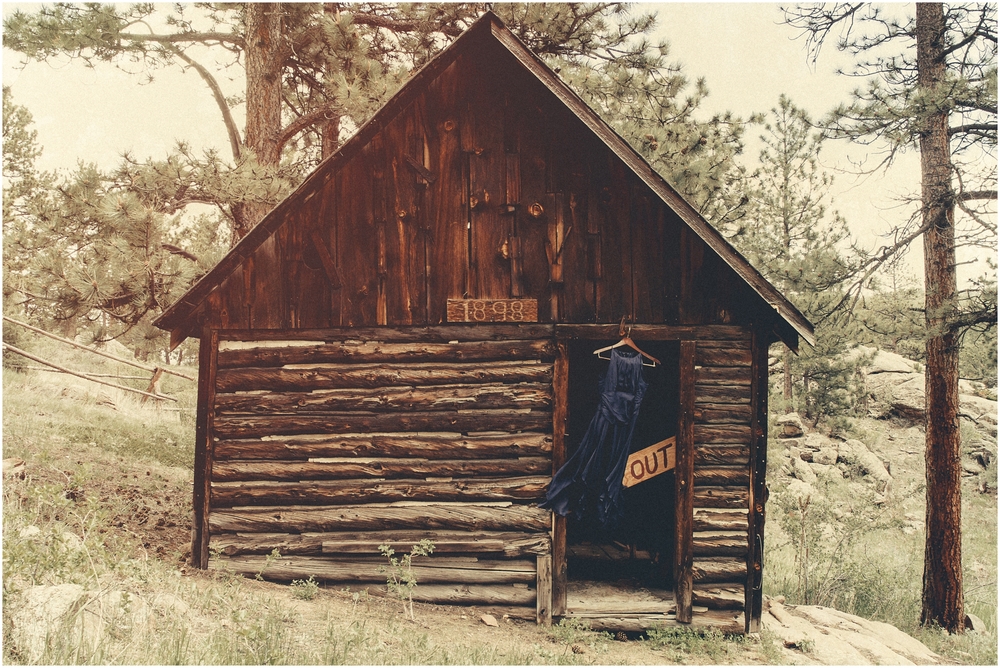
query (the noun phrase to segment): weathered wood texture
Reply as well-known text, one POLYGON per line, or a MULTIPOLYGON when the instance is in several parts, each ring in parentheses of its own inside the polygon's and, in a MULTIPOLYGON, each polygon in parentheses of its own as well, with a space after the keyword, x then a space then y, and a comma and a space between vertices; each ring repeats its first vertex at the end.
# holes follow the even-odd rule
POLYGON ((751 482, 759 420, 759 383, 767 391, 767 378, 759 378, 754 334, 749 339, 699 342, 696 355, 694 424, 695 458, 694 472, 695 496, 693 506, 693 579, 696 584, 693 600, 712 609, 743 610, 750 608, 754 584, 747 576, 752 549, 751 482))
POLYGON ((690 228, 689 207, 679 214, 680 198, 651 190, 647 176, 635 173, 606 142, 621 143, 612 135, 597 134, 510 52, 495 42, 485 42, 477 48, 464 48, 423 75, 364 128, 277 210, 226 265, 229 277, 218 276, 219 308, 199 307, 210 325, 226 329, 281 329, 445 323, 448 299, 536 299, 541 322, 615 323, 626 313, 639 322, 686 326, 751 324, 755 315, 771 308, 717 252, 733 253, 715 234, 708 241, 690 228))
MULTIPOLYGON (((388 328, 379 336, 355 339, 351 330, 332 331, 312 341, 271 339, 255 342, 246 337, 224 344, 209 411, 213 460, 207 471, 211 483, 206 535, 213 551, 225 558, 224 565, 240 572, 259 572, 274 549, 285 557, 267 566, 265 576, 283 579, 314 577, 337 582, 369 584, 385 578, 370 561, 384 544, 402 553, 425 537, 435 544, 434 556, 420 560, 418 579, 429 600, 533 606, 538 576, 517 566, 520 559, 551 556, 550 515, 533 505, 543 497, 552 473, 553 363, 558 349, 551 338, 495 340, 482 335, 430 342, 409 341, 409 331, 388 328), (457 555, 481 555, 516 565, 485 570, 453 564, 457 555), (452 566, 427 565, 442 560, 452 566)), ((384 311, 392 306, 393 295, 384 285, 370 308, 384 311)), ((550 583, 538 608, 544 617, 551 608, 550 583)), ((351 306, 357 314, 368 308, 362 299, 351 306)), ((522 328, 510 327, 507 334, 524 334, 522 328)))

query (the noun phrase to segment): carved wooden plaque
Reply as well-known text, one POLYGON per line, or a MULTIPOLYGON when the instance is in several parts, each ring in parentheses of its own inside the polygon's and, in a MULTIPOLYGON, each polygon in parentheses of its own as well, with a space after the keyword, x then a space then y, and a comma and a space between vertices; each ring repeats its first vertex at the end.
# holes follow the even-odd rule
POLYGON ((676 437, 671 437, 632 454, 628 458, 623 479, 623 487, 631 487, 675 468, 675 447, 676 437))
POLYGON ((447 322, 538 322, 537 299, 447 299, 447 322))

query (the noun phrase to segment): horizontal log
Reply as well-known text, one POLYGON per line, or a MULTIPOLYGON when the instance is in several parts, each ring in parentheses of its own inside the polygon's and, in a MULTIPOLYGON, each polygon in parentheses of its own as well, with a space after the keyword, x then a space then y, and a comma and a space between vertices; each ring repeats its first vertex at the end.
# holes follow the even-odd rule
POLYGON ((552 426, 551 411, 532 411, 520 412, 499 410, 470 413, 459 413, 451 411, 387 413, 370 413, 350 412, 297 416, 278 415, 274 416, 244 416, 220 415, 214 419, 214 436, 224 439, 283 435, 392 432, 406 431, 471 432, 494 431, 542 431, 552 426))
POLYGON ((245 505, 313 505, 408 501, 519 501, 542 499, 551 476, 534 476, 490 479, 428 480, 349 480, 302 482, 259 482, 213 483, 211 487, 211 504, 214 509, 245 505))
POLYGON ((704 403, 695 405, 694 412, 694 419, 696 423, 711 424, 750 424, 752 416, 750 404, 736 404, 704 403))
MULTIPOLYGON (((668 615, 676 612, 676 604, 672 597, 661 600, 609 600, 598 597, 594 599, 582 600, 573 600, 573 594, 571 590, 566 606, 566 615, 571 617, 596 616, 668 615)), ((664 592, 669 596, 670 592, 664 592)))
POLYGON ((710 531, 748 531, 748 519, 746 510, 740 512, 712 511, 696 508, 693 514, 693 532, 710 531))
POLYGON ((748 540, 746 535, 728 536, 707 536, 695 534, 692 541, 693 554, 697 557, 719 557, 730 556, 745 557, 748 550, 748 540))
POLYGON ((555 343, 553 339, 529 340, 478 341, 457 343, 412 342, 408 343, 351 341, 334 343, 319 343, 310 346, 294 345, 285 347, 273 346, 219 350, 219 368, 258 367, 276 367, 291 364, 358 363, 476 362, 522 360, 552 360, 555 355, 555 343))
POLYGON ((496 436, 463 436, 459 434, 427 434, 417 433, 401 434, 349 434, 338 436, 304 437, 275 440, 223 440, 215 443, 214 456, 215 461, 231 459, 260 459, 303 460, 328 457, 458 459, 485 459, 539 456, 551 456, 553 438, 549 434, 531 432, 496 436))
POLYGON ((548 533, 538 533, 482 531, 461 531, 394 530, 377 532, 244 533, 220 533, 212 536, 211 547, 228 556, 257 554, 266 555, 276 550, 283 555, 380 555, 380 545, 387 544, 399 553, 409 552, 411 546, 426 538, 434 542, 434 554, 464 554, 501 553, 509 559, 528 555, 547 554, 551 553, 551 541, 548 533))
POLYGON ((544 474, 551 472, 551 458, 543 457, 484 460, 373 459, 367 460, 342 460, 334 462, 269 461, 248 461, 234 460, 214 462, 212 468, 212 480, 218 482, 245 481, 293 481, 349 479, 371 477, 377 478, 452 477, 502 477, 544 474))
POLYGON ((429 531, 434 530, 487 530, 536 532, 549 530, 551 522, 551 513, 531 505, 475 505, 465 503, 437 504, 344 506, 325 508, 252 508, 235 510, 213 510, 209 516, 210 532, 284 532, 289 531, 310 532, 408 529, 429 531))
POLYGON ((716 508, 741 509, 745 511, 748 507, 748 490, 744 488, 706 487, 699 487, 694 490, 694 500, 693 507, 698 508, 716 508))
POLYGON ((696 423, 694 427, 694 439, 697 444, 727 443, 734 444, 745 444, 749 445, 751 437, 751 428, 750 424, 742 425, 709 425, 696 423))
POLYGON ((554 336, 553 324, 528 323, 524 324, 457 324, 436 326, 374 327, 344 327, 316 329, 270 330, 220 330, 220 350, 233 349, 238 347, 224 342, 241 342, 272 341, 283 343, 294 341, 327 342, 352 341, 409 342, 435 342, 534 339, 554 336))
POLYGON ((543 409, 552 407, 552 387, 546 384, 490 384, 486 385, 455 385, 420 387, 358 388, 279 393, 263 391, 234 394, 217 394, 215 406, 218 412, 224 414, 258 414, 265 415, 288 414, 310 414, 343 411, 366 411, 383 412, 402 411, 474 410, 507 408, 522 409, 543 409))
POLYGON ((696 470, 700 467, 704 468, 722 465, 749 466, 749 445, 699 445, 694 446, 694 455, 696 470))
POLYGON ((596 632, 605 632, 614 633, 619 631, 633 633, 638 633, 653 629, 671 626, 680 626, 687 627, 688 625, 677 622, 674 614, 666 615, 653 615, 614 616, 609 614, 593 615, 567 614, 564 618, 578 620, 584 623, 589 630, 596 632))
MULTIPOLYGON (((387 577, 386 571, 387 559, 382 558, 377 562, 332 560, 320 557, 284 556, 276 560, 263 556, 237 556, 233 557, 220 557, 210 560, 210 567, 237 573, 258 575, 271 580, 288 581, 296 579, 307 579, 311 576, 320 581, 342 583, 374 584, 385 585, 387 577)), ((450 583, 480 585, 524 583, 529 585, 535 582, 536 573, 514 570, 480 569, 473 564, 443 567, 433 555, 414 559, 412 569, 419 588, 431 583, 450 583)))
POLYGON ((704 366, 702 367, 696 367, 695 374, 696 384, 711 385, 742 386, 749 386, 751 383, 751 371, 749 367, 726 367, 704 366))
POLYGON ((412 600, 427 603, 453 605, 477 605, 534 606, 536 602, 536 592, 534 587, 493 585, 461 584, 433 584, 419 585, 412 590, 412 600))
POLYGON ((749 347, 741 348, 728 342, 721 344, 714 342, 699 342, 696 351, 696 365, 702 366, 737 367, 750 367, 752 358, 749 347), (715 343, 714 347, 708 344, 715 343))
POLYGON ((696 486, 749 486, 749 469, 746 465, 737 467, 726 467, 696 468, 694 475, 694 482, 696 486))
POLYGON ((694 559, 692 566, 693 582, 698 583, 743 583, 746 579, 746 560, 721 558, 717 559, 694 559))
POLYGON ((335 364, 286 368, 264 368, 256 367, 225 369, 218 369, 216 388, 219 393, 259 390, 282 391, 306 391, 345 388, 374 388, 408 386, 502 383, 552 383, 552 364, 544 363, 506 361, 459 364, 335 364))
POLYGON ((751 390, 751 386, 720 385, 704 384, 695 384, 695 404, 716 403, 743 404, 750 402, 751 390))
MULTIPOLYGON (((638 341, 647 340, 697 340, 700 346, 701 340, 724 340, 749 341, 751 337, 751 330, 742 327, 730 325, 717 325, 697 326, 675 325, 636 324, 632 326, 630 337, 638 341)), ((619 323, 610 324, 557 324, 554 329, 557 339, 617 340, 621 337, 619 333, 619 323)))
POLYGON ((699 583, 693 585, 692 598, 693 604, 707 607, 712 610, 743 610, 745 606, 745 587, 738 583, 699 583))

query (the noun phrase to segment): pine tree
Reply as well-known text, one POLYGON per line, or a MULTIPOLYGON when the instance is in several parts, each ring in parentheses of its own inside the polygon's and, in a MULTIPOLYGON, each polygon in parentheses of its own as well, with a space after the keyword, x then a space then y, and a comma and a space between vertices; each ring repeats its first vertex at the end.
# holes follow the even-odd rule
POLYGON ((995 3, 946 6, 939 3, 917 3, 914 14, 896 17, 897 8, 859 3, 803 6, 786 10, 786 22, 805 33, 815 60, 828 36, 839 30, 837 48, 853 53, 857 62, 854 74, 867 79, 867 87, 854 93, 852 102, 836 109, 825 123, 830 135, 866 144, 877 144, 885 150, 882 164, 890 164, 901 151, 917 149, 921 158, 920 204, 909 224, 892 232, 893 242, 869 257, 854 288, 859 292, 865 279, 921 238, 924 252, 924 309, 926 364, 926 534, 921 623, 939 625, 954 633, 965 630, 961 553, 961 444, 958 415, 959 334, 965 327, 996 322, 995 266, 964 297, 958 290, 956 252, 957 245, 985 246, 996 253, 997 20, 995 3))
POLYGON ((846 223, 841 216, 828 210, 832 177, 821 168, 819 159, 823 141, 806 112, 795 106, 787 96, 781 96, 777 107, 772 109, 764 128, 758 169, 748 179, 749 210, 737 230, 730 229, 731 239, 751 262, 816 324, 816 347, 803 347, 796 356, 786 347, 783 357, 784 380, 783 395, 786 410, 800 410, 817 425, 822 418, 851 410, 857 403, 856 359, 845 354, 852 344, 848 335, 849 319, 843 311, 842 285, 854 272, 846 223))

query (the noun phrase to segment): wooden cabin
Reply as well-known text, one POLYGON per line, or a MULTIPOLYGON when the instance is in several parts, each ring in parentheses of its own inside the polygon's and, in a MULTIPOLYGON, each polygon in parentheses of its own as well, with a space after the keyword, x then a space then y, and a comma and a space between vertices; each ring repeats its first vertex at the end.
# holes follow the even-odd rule
POLYGON ((620 137, 490 12, 409 80, 409 82, 156 322, 177 343, 189 336, 201 337, 194 496, 193 563, 285 580, 309 577, 354 589, 385 587, 379 545, 390 544, 400 553, 424 537, 435 543, 433 556, 415 559, 416 601, 479 606, 549 624, 552 618, 579 617, 597 628, 633 630, 684 623, 753 632, 760 621, 765 491, 768 345, 812 340, 812 325, 620 137), (650 369, 634 449, 675 437, 676 467, 626 491, 627 517, 617 536, 596 536, 584 525, 537 508, 554 471, 572 454, 595 409, 603 362, 591 353, 618 340, 624 318, 636 343, 662 363, 650 369))

